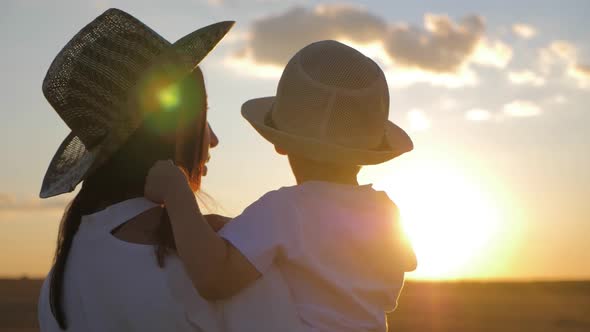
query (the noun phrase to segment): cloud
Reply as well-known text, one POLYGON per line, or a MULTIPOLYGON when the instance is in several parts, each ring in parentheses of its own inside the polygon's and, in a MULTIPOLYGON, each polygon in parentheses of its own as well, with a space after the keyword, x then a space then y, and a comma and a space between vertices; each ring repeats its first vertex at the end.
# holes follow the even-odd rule
POLYGON ((404 86, 420 82, 424 82, 449 87, 454 87, 478 84, 477 76, 470 64, 504 68, 512 58, 512 49, 500 41, 493 41, 485 36, 485 21, 481 16, 471 15, 455 21, 448 16, 427 13, 424 17, 423 27, 412 26, 404 23, 391 23, 359 6, 335 4, 324 4, 311 9, 300 7, 292 8, 282 13, 262 18, 253 23, 248 39, 240 49, 225 61, 242 73, 263 77, 274 77, 280 75, 283 67, 294 54, 303 47, 315 41, 329 39, 338 40, 356 48, 382 65, 393 85, 404 86))
POLYGON ((520 71, 512 71, 508 72, 508 78, 511 83, 517 85, 529 85, 538 87, 539 86, 543 86, 545 83, 545 79, 541 76, 529 70, 524 70, 520 71))
POLYGON ((521 38, 526 39, 530 39, 537 35, 537 31, 533 26, 521 23, 517 23, 512 25, 512 30, 515 35, 521 38))
POLYGON ((550 51, 551 51, 556 55, 563 59, 568 61, 572 61, 576 60, 577 56, 577 50, 575 46, 569 42, 559 40, 561 41, 556 41, 552 42, 549 46, 550 51))
POLYGON ((447 16, 430 14, 426 14, 424 20, 425 29, 403 25, 393 26, 385 41, 386 47, 389 54, 399 65, 423 69, 427 71, 448 73, 458 70, 475 50, 481 38, 485 25, 483 19, 478 16, 469 16, 455 23, 447 16))
POLYGON ((386 46, 390 56, 398 63, 405 66, 419 68, 427 71, 445 73, 457 72, 471 60, 480 65, 504 68, 512 56, 512 51, 509 46, 499 41, 490 41, 484 37, 485 23, 482 17, 474 15, 468 16, 455 23, 448 16, 442 15, 426 14, 424 20, 424 29, 399 25, 392 28, 390 35, 386 42, 386 46))
POLYGON ((588 76, 590 77, 590 65, 579 64, 575 66, 575 70, 579 72, 581 75, 588 76))
POLYGON ((478 45, 474 53, 472 58, 474 63, 485 66, 500 68, 505 68, 512 58, 513 52, 511 47, 504 43, 500 41, 490 41, 487 39, 483 39, 478 45))
POLYGON ((512 102, 505 105, 502 110, 505 115, 513 117, 528 117, 537 116, 541 114, 541 109, 534 103, 530 101, 522 100, 516 100, 512 102))
POLYGON ((576 64, 568 67, 568 75, 576 80, 578 84, 578 87, 583 88, 590 88, 590 65, 580 64, 576 64))
POLYGON ((313 10, 297 7, 291 9, 280 15, 267 17, 254 22, 251 32, 252 37, 246 49, 258 63, 284 66, 288 61, 300 48, 314 41, 326 39, 349 39, 361 43, 368 43, 382 38, 387 28, 386 22, 359 7, 347 5, 320 5, 313 10))
POLYGON ((560 40, 551 42, 547 47, 540 50, 538 62, 542 72, 547 75, 557 70, 557 69, 561 70, 566 77, 573 80, 577 84, 577 88, 586 89, 590 88, 590 66, 580 61, 578 49, 571 42, 560 40))
POLYGON ((474 108, 469 110, 465 112, 465 118, 468 120, 477 122, 481 122, 490 120, 492 118, 492 114, 490 111, 483 109, 478 108, 474 108))

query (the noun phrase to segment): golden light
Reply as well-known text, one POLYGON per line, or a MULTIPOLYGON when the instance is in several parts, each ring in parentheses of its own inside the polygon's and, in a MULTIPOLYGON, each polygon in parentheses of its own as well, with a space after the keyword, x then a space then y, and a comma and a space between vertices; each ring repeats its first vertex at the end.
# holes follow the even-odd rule
POLYGON ((428 167, 414 168, 404 173, 403 177, 392 179, 383 179, 375 183, 374 187, 387 192, 400 208, 404 228, 412 243, 418 259, 418 268, 410 277, 421 279, 457 279, 473 273, 474 268, 481 265, 476 260, 483 258, 492 245, 492 240, 500 229, 501 224, 499 207, 494 206, 494 198, 489 196, 489 189, 479 177, 472 177, 463 170, 430 162, 428 167))
POLYGON ((175 109, 179 105, 180 101, 180 89, 178 84, 173 84, 158 92, 157 97, 160 104, 165 111, 170 111, 175 109))

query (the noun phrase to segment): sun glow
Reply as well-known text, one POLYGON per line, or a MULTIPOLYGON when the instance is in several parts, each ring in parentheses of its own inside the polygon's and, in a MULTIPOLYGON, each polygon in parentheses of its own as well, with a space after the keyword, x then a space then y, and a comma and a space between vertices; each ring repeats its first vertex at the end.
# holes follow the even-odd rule
POLYGON ((476 177, 471 179, 467 174, 451 167, 443 167, 439 165, 421 169, 412 169, 401 178, 391 179, 383 179, 375 183, 374 187, 387 192, 400 208, 404 228, 412 243, 418 259, 418 269, 409 276, 420 279, 450 279, 463 278, 475 272, 482 265, 478 261, 492 248, 492 241, 500 229, 500 212, 490 194, 489 188, 476 177))
POLYGON ((177 107, 180 103, 180 89, 177 84, 173 84, 170 86, 165 88, 158 92, 157 98, 160 104, 165 111, 171 111, 177 107))

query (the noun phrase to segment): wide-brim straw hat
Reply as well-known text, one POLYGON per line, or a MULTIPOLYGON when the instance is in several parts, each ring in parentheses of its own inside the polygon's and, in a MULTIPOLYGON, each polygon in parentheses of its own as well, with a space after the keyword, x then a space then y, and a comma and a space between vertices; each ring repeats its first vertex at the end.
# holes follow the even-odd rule
POLYGON ((70 40, 54 59, 43 82, 43 93, 54 109, 71 130, 54 155, 43 180, 40 197, 45 198, 72 191, 89 174, 107 161, 126 141, 145 119, 147 112, 127 105, 139 86, 158 84, 163 88, 189 75, 234 25, 233 21, 219 22, 197 30, 183 37, 174 43, 169 42, 136 18, 118 9, 109 9, 87 25, 70 40))
POLYGON ((242 105, 242 114, 249 122, 264 138, 289 154, 298 155, 314 160, 340 164, 368 165, 381 163, 396 157, 413 149, 413 142, 404 130, 389 120, 389 93, 387 83, 383 72, 375 62, 353 48, 333 40, 327 40, 310 44, 294 55, 285 68, 279 81, 276 96, 252 99, 242 105))

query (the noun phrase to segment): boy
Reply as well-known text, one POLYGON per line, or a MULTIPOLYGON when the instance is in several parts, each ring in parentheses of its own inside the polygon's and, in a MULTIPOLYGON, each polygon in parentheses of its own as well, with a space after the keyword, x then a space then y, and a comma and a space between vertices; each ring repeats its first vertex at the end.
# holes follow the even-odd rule
POLYGON ((205 222, 182 172, 170 162, 158 162, 150 172, 146 184, 146 197, 165 204, 171 221, 178 252, 195 287, 204 298, 211 300, 227 299, 250 285, 273 266, 277 266, 286 280, 299 320, 312 331, 383 331, 387 330, 384 312, 393 310, 403 283, 404 273, 416 268, 416 258, 410 245, 402 234, 397 207, 384 192, 375 191, 370 185, 359 186, 356 178, 361 165, 382 163, 413 149, 412 141, 403 130, 388 120, 389 94, 384 74, 375 62, 354 49, 335 41, 320 41, 303 48, 288 63, 278 85, 277 96, 250 100, 243 105, 242 114, 261 135, 273 144, 278 153, 287 155, 298 185, 268 192, 227 225, 217 234, 205 222))

